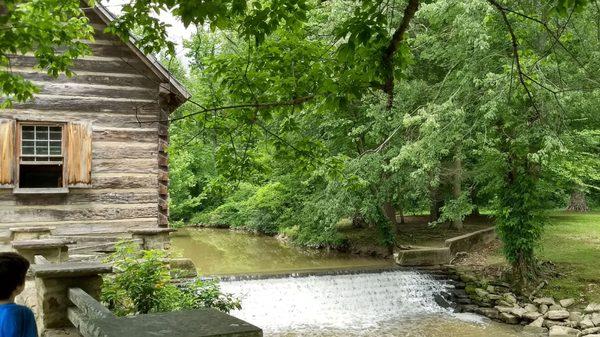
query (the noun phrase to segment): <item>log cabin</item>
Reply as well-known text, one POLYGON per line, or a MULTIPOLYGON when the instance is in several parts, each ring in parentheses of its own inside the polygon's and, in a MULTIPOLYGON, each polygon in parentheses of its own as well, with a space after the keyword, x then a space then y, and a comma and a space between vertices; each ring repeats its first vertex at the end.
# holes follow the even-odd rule
POLYGON ((83 8, 95 31, 95 41, 87 41, 93 54, 75 61, 73 68, 74 76, 49 77, 44 70, 35 68, 36 60, 31 54, 11 56, 11 69, 42 88, 32 101, 14 105, 9 109, 0 109, 0 232, 15 227, 51 226, 60 235, 122 233, 135 228, 158 228, 168 226, 168 118, 170 113, 189 98, 189 94, 152 55, 144 55, 135 45, 134 40, 124 41, 115 36, 104 33, 104 29, 115 17, 101 4, 83 8))

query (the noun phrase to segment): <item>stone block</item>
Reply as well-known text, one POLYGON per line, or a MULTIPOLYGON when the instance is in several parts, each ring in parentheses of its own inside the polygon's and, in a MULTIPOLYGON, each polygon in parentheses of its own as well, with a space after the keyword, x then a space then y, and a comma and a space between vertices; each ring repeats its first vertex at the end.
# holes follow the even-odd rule
POLYGON ((582 316, 581 312, 575 311, 571 311, 573 312, 570 312, 569 320, 575 321, 579 322, 580 320, 581 322, 582 316))
POLYGON ((559 301, 559 303, 562 307, 567 308, 574 304, 575 302, 575 300, 571 298, 567 298, 569 299, 564 299, 559 301))
POLYGON ((37 227, 19 227, 9 228, 10 234, 10 241, 14 241, 33 240, 37 239, 46 238, 50 236, 52 231, 55 227, 45 227, 39 226, 37 227))
POLYGON ((589 317, 586 317, 579 321, 579 324, 578 324, 581 329, 585 329, 592 328, 594 327, 594 323, 592 321, 589 317))
POLYGON ((536 311, 530 311, 523 314, 522 317, 531 321, 534 321, 543 316, 542 315, 542 314, 536 311))
POLYGON ((69 288, 80 288, 94 298, 98 299, 100 294, 102 282, 101 274, 112 272, 112 267, 107 265, 94 263, 61 263, 59 264, 32 265, 32 270, 35 280, 37 290, 38 308, 38 327, 42 332, 48 329, 57 329, 71 326, 67 314, 67 309, 72 305, 69 296, 69 288))
POLYGON ((199 337, 263 337, 261 329, 237 318, 213 309, 199 309, 197 310, 141 315, 130 317, 98 320, 95 329, 99 336, 114 337, 144 337, 148 336, 161 337, 186 337, 190 336, 199 337))
POLYGON ((26 258, 31 264, 35 263, 35 255, 39 255, 42 256, 51 262, 63 262, 69 259, 67 241, 56 239, 37 239, 35 240, 12 241, 12 245, 13 249, 26 258))
POLYGON ((529 324, 528 326, 537 327, 543 327, 544 319, 543 317, 538 317, 538 318, 529 324))
POLYGON ((600 333, 600 327, 595 327, 593 328, 588 328, 581 331, 581 336, 584 336, 592 334, 596 334, 600 333))
POLYGON ((533 300, 534 303, 539 305, 542 304, 548 306, 555 305, 555 302, 553 298, 549 297, 544 297, 542 298, 537 298, 533 300))
POLYGON ((424 266, 443 265, 449 263, 450 259, 450 250, 447 248, 418 248, 420 249, 401 250, 397 251, 394 255, 395 260, 398 265, 407 266, 424 266))
POLYGON ((514 307, 511 311, 510 313, 517 317, 522 318, 527 311, 523 308, 519 307, 514 307))
POLYGON ((175 229, 167 228, 147 228, 143 229, 133 229, 129 231, 134 239, 142 239, 142 249, 149 250, 157 249, 158 250, 165 250, 170 249, 171 244, 170 241, 170 233, 176 231, 175 229))
POLYGON ((569 318, 570 315, 568 311, 564 310, 549 310, 546 315, 548 319, 553 320, 561 320, 569 318))
POLYGON ((518 317, 508 313, 500 313, 500 320, 508 324, 518 324, 519 322, 519 321, 518 317))
POLYGON ((584 309, 584 313, 591 313, 600 312, 600 303, 591 303, 584 309))
POLYGON ((567 327, 555 325, 551 327, 549 333, 549 337, 576 337, 578 336, 580 332, 579 330, 567 327))
POLYGON ((524 307, 527 312, 534 312, 538 311, 538 309, 536 305, 529 303, 524 306, 524 307))

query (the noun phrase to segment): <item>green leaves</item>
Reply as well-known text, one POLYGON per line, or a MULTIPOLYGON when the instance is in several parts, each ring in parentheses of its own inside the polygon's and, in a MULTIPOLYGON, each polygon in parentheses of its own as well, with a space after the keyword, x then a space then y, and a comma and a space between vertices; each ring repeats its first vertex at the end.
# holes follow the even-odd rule
POLYGON ((174 285, 171 272, 177 272, 169 267, 168 255, 165 251, 157 250, 143 251, 131 244, 121 242, 117 247, 117 251, 107 258, 106 262, 113 264, 115 273, 104 278, 101 299, 114 314, 122 316, 203 308, 213 308, 226 312, 241 308, 240 300, 229 294, 222 293, 217 281, 197 279, 179 286, 174 285))
POLYGON ((32 98, 37 89, 29 82, 24 80, 21 76, 11 72, 11 66, 10 62, 12 55, 31 53, 35 56, 38 62, 38 67, 47 71, 50 76, 55 77, 62 73, 72 75, 69 69, 72 65, 74 59, 89 54, 91 49, 81 40, 93 40, 93 30, 80 7, 80 2, 76 0, 33 0, 24 2, 12 0, 7 0, 3 2, 6 9, 0 16, 0 98, 4 107, 9 106, 13 101, 22 102, 32 98))

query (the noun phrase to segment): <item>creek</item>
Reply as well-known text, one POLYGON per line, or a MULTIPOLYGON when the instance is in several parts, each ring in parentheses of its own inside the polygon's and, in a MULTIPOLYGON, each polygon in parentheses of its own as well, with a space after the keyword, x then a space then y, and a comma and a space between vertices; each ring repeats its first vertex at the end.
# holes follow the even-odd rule
POLYGON ((455 313, 438 305, 435 296, 452 289, 450 283, 420 272, 394 268, 390 261, 319 251, 304 250, 284 244, 274 238, 226 230, 206 229, 185 229, 179 231, 172 239, 174 251, 192 259, 202 275, 218 275, 224 277, 221 286, 224 291, 237 295, 242 301, 242 309, 231 314, 262 328, 266 336, 277 337, 315 336, 328 337, 367 336, 387 336, 391 337, 412 336, 445 337, 455 336, 474 337, 514 337, 523 335, 519 328, 493 322, 476 315, 455 313))

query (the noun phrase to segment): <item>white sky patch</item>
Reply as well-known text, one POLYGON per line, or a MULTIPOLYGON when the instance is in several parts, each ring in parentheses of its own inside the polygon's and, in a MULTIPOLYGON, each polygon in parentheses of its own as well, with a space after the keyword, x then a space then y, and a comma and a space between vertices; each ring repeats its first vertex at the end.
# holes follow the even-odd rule
MULTIPOLYGON (((192 35, 196 32, 196 28, 192 25, 186 28, 180 20, 172 15, 170 12, 164 12, 159 15, 159 19, 164 23, 170 25, 167 30, 169 40, 170 40, 176 44, 176 55, 184 64, 186 66, 190 63, 186 56, 187 52, 183 45, 183 41, 191 38, 192 35)), ((101 0, 100 2, 112 12, 118 16, 121 11, 121 7, 125 4, 129 3, 129 1, 117 0, 101 0)))

